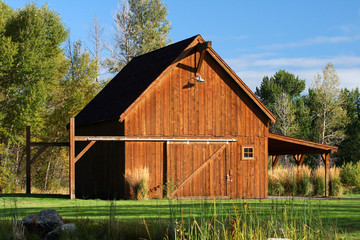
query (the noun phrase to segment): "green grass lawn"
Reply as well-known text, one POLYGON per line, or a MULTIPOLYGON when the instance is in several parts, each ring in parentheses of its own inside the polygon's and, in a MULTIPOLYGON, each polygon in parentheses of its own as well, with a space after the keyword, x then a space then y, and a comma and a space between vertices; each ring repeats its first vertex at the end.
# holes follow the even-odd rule
POLYGON ((10 219, 16 216, 20 219, 32 213, 36 213, 44 209, 56 209, 65 221, 79 221, 88 219, 93 220, 100 219, 104 220, 112 218, 128 222, 133 222, 145 220, 150 222, 156 220, 176 219, 215 216, 232 216, 235 208, 242 208, 246 204, 248 211, 256 213, 258 215, 279 214, 284 211, 295 212, 294 218, 305 215, 313 215, 320 219, 325 223, 333 224, 338 229, 341 236, 347 239, 360 239, 360 201, 354 200, 247 200, 152 200, 144 201, 122 200, 114 201, 92 200, 83 200, 79 199, 71 200, 67 199, 67 196, 55 195, 34 195, 28 196, 24 194, 2 194, 0 197, 0 220, 4 221, 10 219))

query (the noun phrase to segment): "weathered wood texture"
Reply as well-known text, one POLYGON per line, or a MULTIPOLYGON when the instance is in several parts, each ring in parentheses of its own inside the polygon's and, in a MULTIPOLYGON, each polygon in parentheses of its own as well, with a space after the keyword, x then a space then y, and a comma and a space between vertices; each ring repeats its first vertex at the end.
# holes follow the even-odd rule
MULTIPOLYGON (((154 87, 150 89, 142 99, 133 108, 124 120, 125 125, 124 132, 126 136, 193 137, 217 137, 236 138, 237 142, 228 144, 225 150, 214 159, 178 190, 176 196, 207 195, 224 195, 234 198, 263 198, 267 196, 267 148, 268 118, 212 57, 206 51, 200 73, 205 82, 196 82, 195 77, 196 64, 200 58, 200 53, 194 53, 183 59, 154 87), (244 145, 254 147, 255 160, 241 160, 241 152, 244 145), (225 180, 228 173, 232 182, 225 180)), ((125 150, 126 163, 125 172, 136 167, 149 166, 152 180, 150 188, 156 187, 158 183, 163 183, 163 161, 167 161, 167 169, 168 181, 172 181, 177 187, 189 176, 221 146, 216 144, 212 145, 196 144, 185 145, 177 144, 172 145, 166 150, 167 154, 163 154, 164 145, 152 143, 126 143, 125 150)), ((156 197, 161 192, 155 191, 151 196, 156 197)))
MULTIPOLYGON (((125 149, 125 142, 107 142, 98 141, 75 163, 75 193, 77 198, 93 198, 112 199, 125 198, 125 183, 124 179, 125 159, 124 155, 125 149)), ((84 126, 76 127, 76 136, 106 136, 123 135, 123 124, 115 120, 111 121, 106 121, 84 126)), ((75 155, 77 156, 90 142, 80 142, 76 141, 75 148, 75 155)))

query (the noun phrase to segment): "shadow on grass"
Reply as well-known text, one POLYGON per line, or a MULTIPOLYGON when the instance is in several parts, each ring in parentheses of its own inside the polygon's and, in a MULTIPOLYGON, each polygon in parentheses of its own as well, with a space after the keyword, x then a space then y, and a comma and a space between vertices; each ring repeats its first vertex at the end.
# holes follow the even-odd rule
POLYGON ((20 198, 25 198, 23 197, 32 198, 46 198, 63 199, 69 199, 69 195, 55 194, 35 194, 17 193, 8 193, 10 194, 5 193, 4 194, 0 194, 0 198, 15 198, 13 197, 20 198))

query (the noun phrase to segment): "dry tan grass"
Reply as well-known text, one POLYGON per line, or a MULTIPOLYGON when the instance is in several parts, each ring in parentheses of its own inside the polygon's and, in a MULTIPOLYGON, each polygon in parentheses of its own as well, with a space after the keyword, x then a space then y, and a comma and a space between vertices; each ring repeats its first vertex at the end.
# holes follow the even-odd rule
POLYGON ((298 167, 296 171, 297 176, 297 180, 303 179, 306 178, 310 178, 311 172, 311 170, 309 166, 303 165, 299 167, 298 167))
POLYGON ((325 171, 324 166, 321 166, 312 171, 312 174, 314 178, 321 179, 325 179, 325 171))
POLYGON ((141 168, 137 168, 131 171, 132 170, 128 171, 125 175, 125 178, 131 187, 133 191, 135 199, 140 200, 148 199, 148 190, 149 174, 149 170, 146 166, 141 168))
POLYGON ((340 179, 340 168, 334 167, 332 168, 330 168, 329 175, 329 179, 331 180, 336 179, 340 179))

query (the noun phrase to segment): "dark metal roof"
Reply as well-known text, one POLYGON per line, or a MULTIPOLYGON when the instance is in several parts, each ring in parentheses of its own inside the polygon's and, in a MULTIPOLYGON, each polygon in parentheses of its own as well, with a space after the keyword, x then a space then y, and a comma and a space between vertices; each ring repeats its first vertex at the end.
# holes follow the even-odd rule
POLYGON ((75 120, 77 126, 102 121, 113 119, 119 119, 120 115, 146 90, 149 86, 167 67, 173 63, 176 59, 194 40, 197 36, 192 37, 140 56, 134 57, 86 106, 76 115, 75 120))

